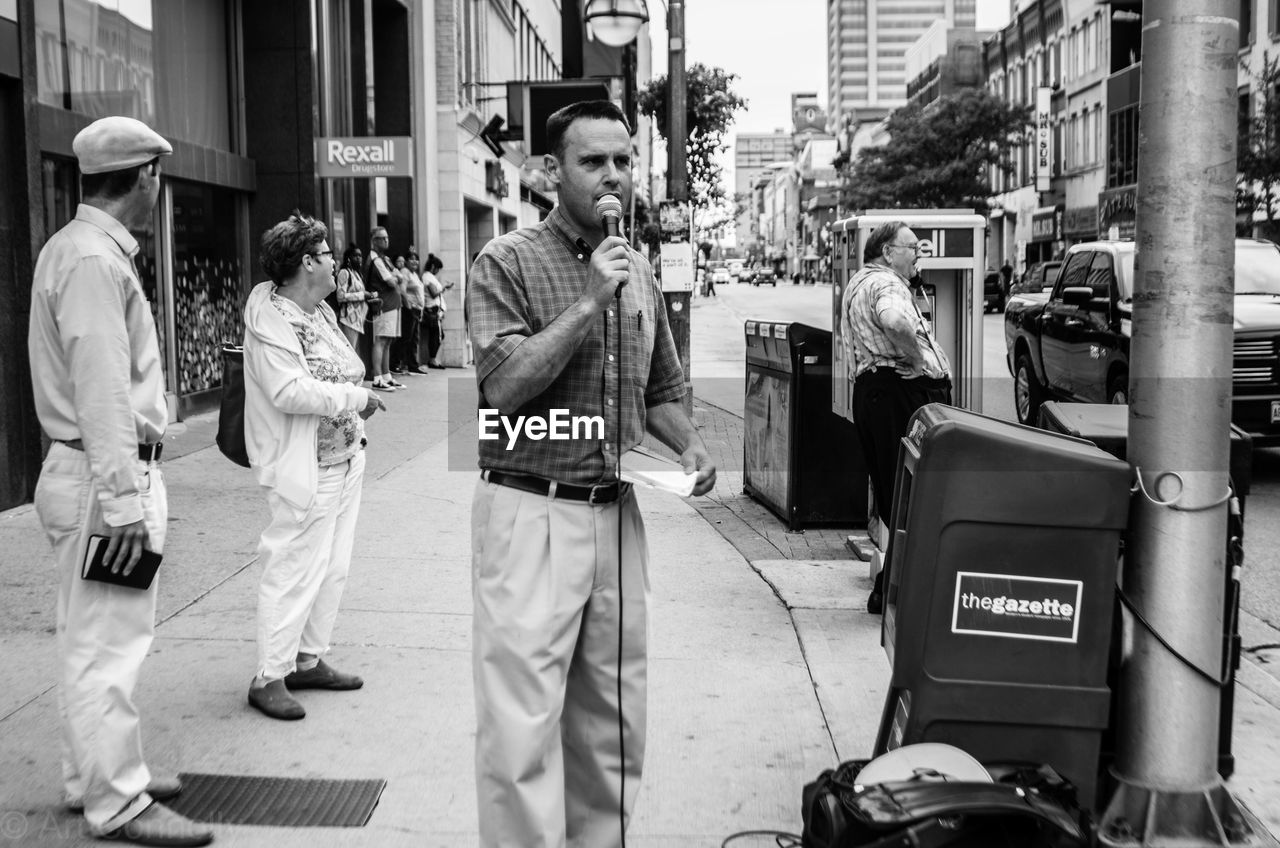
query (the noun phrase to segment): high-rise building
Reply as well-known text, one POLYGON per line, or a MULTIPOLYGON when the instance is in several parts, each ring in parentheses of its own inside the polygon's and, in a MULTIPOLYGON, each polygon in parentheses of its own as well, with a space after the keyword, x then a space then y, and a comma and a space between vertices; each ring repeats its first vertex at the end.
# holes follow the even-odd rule
POLYGON ((860 124, 864 118, 878 119, 894 108, 904 105, 907 99, 906 51, 935 21, 942 20, 955 27, 974 27, 976 23, 976 0, 828 0, 828 109, 834 129, 840 127, 851 113, 860 124))

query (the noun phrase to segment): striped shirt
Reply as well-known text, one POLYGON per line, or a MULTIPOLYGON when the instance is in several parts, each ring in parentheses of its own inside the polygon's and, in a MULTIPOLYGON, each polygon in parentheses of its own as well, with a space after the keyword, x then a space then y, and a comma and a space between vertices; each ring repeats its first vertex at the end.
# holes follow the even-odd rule
MULTIPOLYGON (((504 411, 513 427, 517 415, 551 417, 551 410, 565 410, 567 416, 599 416, 603 421, 603 438, 533 439, 520 435, 508 451, 508 435, 500 424, 497 439, 479 440, 480 468, 534 475, 564 483, 584 485, 613 480, 619 443, 623 452, 637 445, 644 436, 647 407, 684 400, 684 375, 668 325, 665 304, 647 259, 632 251, 629 283, 623 289, 620 307, 615 301, 600 315, 554 382, 520 409, 504 411), (622 387, 621 437, 618 432, 617 396, 620 379, 622 387), (618 332, 622 338, 621 362, 617 358, 618 332)), ((575 303, 588 283, 591 248, 557 206, 543 222, 489 241, 472 266, 467 294, 481 410, 491 406, 483 396, 484 380, 528 338, 541 331, 575 303)))
POLYGON ((887 310, 896 310, 912 321, 916 341, 924 361, 924 376, 932 378, 949 378, 950 370, 947 356, 934 337, 931 325, 921 312, 905 279, 890 267, 869 262, 851 278, 842 295, 840 337, 847 360, 853 363, 855 377, 879 367, 890 367, 903 376, 912 376, 883 327, 882 317, 887 310))

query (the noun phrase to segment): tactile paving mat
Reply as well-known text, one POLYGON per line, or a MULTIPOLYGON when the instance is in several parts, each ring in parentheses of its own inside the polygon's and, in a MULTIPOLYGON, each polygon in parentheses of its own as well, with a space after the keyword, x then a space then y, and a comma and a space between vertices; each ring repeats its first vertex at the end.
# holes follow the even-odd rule
POLYGON ((361 827, 367 824, 386 784, 386 780, 335 780, 183 773, 179 775, 183 788, 179 795, 165 802, 165 806, 193 820, 208 823, 292 827, 361 827))

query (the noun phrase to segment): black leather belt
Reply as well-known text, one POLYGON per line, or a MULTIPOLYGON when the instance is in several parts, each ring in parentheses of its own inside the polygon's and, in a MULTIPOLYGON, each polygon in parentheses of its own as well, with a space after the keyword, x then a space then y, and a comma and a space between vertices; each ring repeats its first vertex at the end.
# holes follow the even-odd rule
POLYGON ((554 498, 585 502, 593 504, 604 504, 616 502, 620 494, 629 484, 608 483, 591 486, 581 486, 555 482, 537 476, 514 474, 491 470, 483 470, 480 475, 488 482, 539 495, 548 495, 554 498))
MULTIPOLYGON (((139 443, 137 446, 139 460, 146 462, 160 461, 163 445, 162 441, 152 444, 139 443)), ((83 452, 84 448, 82 440, 78 439, 72 440, 55 440, 75 450, 83 452)))

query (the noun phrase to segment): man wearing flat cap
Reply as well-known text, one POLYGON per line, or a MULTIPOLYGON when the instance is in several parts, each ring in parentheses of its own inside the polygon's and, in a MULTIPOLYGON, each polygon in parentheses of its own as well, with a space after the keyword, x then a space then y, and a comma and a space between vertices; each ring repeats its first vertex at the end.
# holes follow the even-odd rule
POLYGON ((144 124, 131 118, 109 117, 95 121, 76 135, 72 146, 81 168, 83 200, 74 219, 48 240, 36 263, 31 306, 29 348, 35 402, 41 426, 52 442, 35 491, 35 508, 53 548, 59 576, 56 616, 64 791, 69 808, 81 810, 95 835, 146 845, 205 845, 213 833, 154 802, 179 792, 177 779, 152 776, 143 760, 139 720, 132 694, 154 634, 158 576, 146 590, 83 579, 80 571, 92 536, 107 536, 105 563, 114 571, 130 575, 144 550, 162 552, 167 522, 166 489, 159 464, 160 446, 168 418, 161 361, 154 322, 133 263, 139 245, 129 230, 147 232, 160 188, 160 157, 173 153, 169 143, 144 124))

